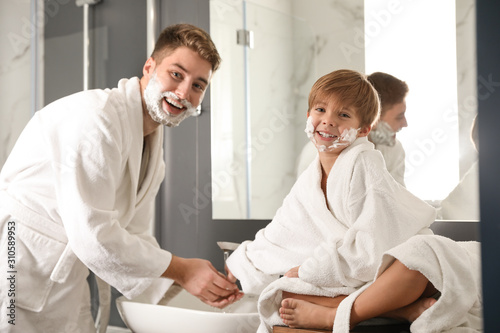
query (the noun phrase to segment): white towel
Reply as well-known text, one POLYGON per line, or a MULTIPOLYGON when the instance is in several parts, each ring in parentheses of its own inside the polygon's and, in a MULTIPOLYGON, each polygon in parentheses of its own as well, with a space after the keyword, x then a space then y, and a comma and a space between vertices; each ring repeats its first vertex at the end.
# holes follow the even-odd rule
POLYGON ((482 332, 482 306, 480 260, 480 244, 476 242, 456 242, 442 236, 415 236, 407 242, 391 250, 385 255, 378 274, 382 273, 395 258, 411 269, 420 271, 442 294, 437 302, 422 314, 410 327, 411 332, 418 333, 441 332, 482 332))
POLYGON ((284 277, 275 281, 265 288, 259 297, 258 308, 261 323, 257 332, 262 333, 272 332, 272 327, 276 325, 284 325, 284 324, 279 315, 278 310, 281 305, 283 291, 299 294, 322 296, 333 297, 341 295, 349 295, 357 290, 356 289, 347 287, 331 288, 324 288, 313 285, 298 278, 290 278, 284 277))
MULTIPOLYGON (((442 293, 437 302, 423 313, 410 327, 411 332, 416 333, 449 332, 449 333, 482 332, 482 308, 480 262, 480 244, 476 242, 455 242, 445 237, 430 235, 418 235, 390 250, 383 256, 383 260, 376 277, 384 272, 396 258, 411 269, 420 271, 442 293)), ((323 288, 312 285, 299 279, 293 279, 283 278, 269 285, 261 294, 258 306, 261 322, 258 333, 271 332, 274 325, 284 325, 278 313, 282 298, 282 292, 286 291, 294 293, 332 297, 339 295, 349 295, 338 307, 334 323, 333 333, 348 333, 350 324, 350 313, 353 302, 374 280, 357 289, 347 288, 323 288)))

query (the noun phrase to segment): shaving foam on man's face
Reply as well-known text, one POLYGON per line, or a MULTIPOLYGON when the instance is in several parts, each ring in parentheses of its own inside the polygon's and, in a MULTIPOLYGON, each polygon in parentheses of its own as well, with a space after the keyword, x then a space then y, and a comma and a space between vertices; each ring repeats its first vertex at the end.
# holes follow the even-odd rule
POLYGON ((390 125, 384 121, 379 121, 376 127, 370 132, 369 137, 374 144, 378 144, 390 146, 394 146, 396 142, 396 132, 394 132, 390 125))
POLYGON ((151 76, 151 77, 144 91, 144 98, 148 112, 154 121, 169 127, 176 127, 186 118, 196 113, 196 108, 188 101, 184 99, 179 99, 176 94, 170 91, 163 92, 163 87, 157 78, 156 71, 151 76), (174 114, 168 110, 169 106, 179 112, 174 114))

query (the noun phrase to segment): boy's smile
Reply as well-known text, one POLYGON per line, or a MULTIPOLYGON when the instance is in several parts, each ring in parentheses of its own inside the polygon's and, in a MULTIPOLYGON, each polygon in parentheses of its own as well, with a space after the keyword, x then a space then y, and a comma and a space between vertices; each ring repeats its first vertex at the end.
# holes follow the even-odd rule
POLYGON ((318 139, 322 140, 321 139, 329 140, 330 141, 331 139, 335 139, 339 136, 332 134, 328 133, 324 131, 318 131, 317 129, 316 133, 321 137, 318 139))

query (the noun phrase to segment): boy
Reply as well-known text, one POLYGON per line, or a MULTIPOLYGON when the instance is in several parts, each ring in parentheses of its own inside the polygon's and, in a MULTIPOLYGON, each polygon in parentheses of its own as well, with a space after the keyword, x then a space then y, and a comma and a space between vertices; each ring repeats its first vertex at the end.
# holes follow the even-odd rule
POLYGON ((258 332, 269 332, 273 325, 287 324, 293 327, 334 329, 335 332, 346 332, 361 321, 381 315, 414 321, 411 332, 445 331, 451 327, 481 328, 481 312, 478 243, 470 242, 461 244, 440 236, 434 236, 428 227, 435 219, 435 210, 409 192, 388 173, 381 155, 366 138, 379 113, 379 104, 376 91, 362 74, 348 70, 339 70, 323 76, 314 85, 309 96, 309 106, 306 132, 318 149, 320 155, 302 174, 270 224, 258 232, 253 242, 244 242, 228 260, 229 279, 239 278, 245 292, 261 293, 259 300, 259 311, 262 321, 258 332), (438 301, 430 297, 438 291, 443 293, 438 301), (282 274, 286 274, 285 278, 277 279, 282 274))
POLYGON ((229 279, 240 280, 244 292, 260 294, 268 285, 293 268, 299 266, 298 275, 303 282, 328 290, 323 296, 349 295, 373 279, 384 252, 417 234, 432 234, 429 228, 435 217, 435 210, 397 183, 387 171, 382 156, 366 138, 379 116, 379 102, 377 93, 363 74, 349 70, 338 70, 324 76, 314 84, 309 96, 308 118, 306 132, 318 149, 319 155, 301 175, 269 225, 257 233, 254 241, 246 241, 232 254, 227 263, 229 279))

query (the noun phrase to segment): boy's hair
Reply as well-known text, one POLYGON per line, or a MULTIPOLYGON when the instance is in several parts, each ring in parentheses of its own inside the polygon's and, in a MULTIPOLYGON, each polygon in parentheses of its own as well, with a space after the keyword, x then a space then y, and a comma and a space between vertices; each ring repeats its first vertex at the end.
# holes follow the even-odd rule
POLYGON ((377 92, 367 79, 365 75, 353 70, 341 69, 325 75, 316 81, 313 86, 309 95, 309 111, 317 100, 334 95, 338 100, 340 104, 344 107, 354 108, 361 122, 360 127, 371 126, 378 120, 380 113, 380 104, 377 92))
POLYGON ((368 76, 368 80, 370 81, 379 95, 381 106, 381 116, 383 116, 387 110, 391 108, 395 104, 402 103, 407 94, 409 90, 408 85, 403 81, 389 74, 381 72, 375 72, 368 76))
POLYGON ((219 68, 221 61, 220 56, 209 34, 203 30, 191 24, 177 24, 166 27, 161 33, 155 45, 154 51, 152 52, 151 56, 158 64, 167 56, 174 52, 178 47, 185 46, 198 53, 201 57, 209 62, 212 66, 212 71, 214 72, 219 68))

